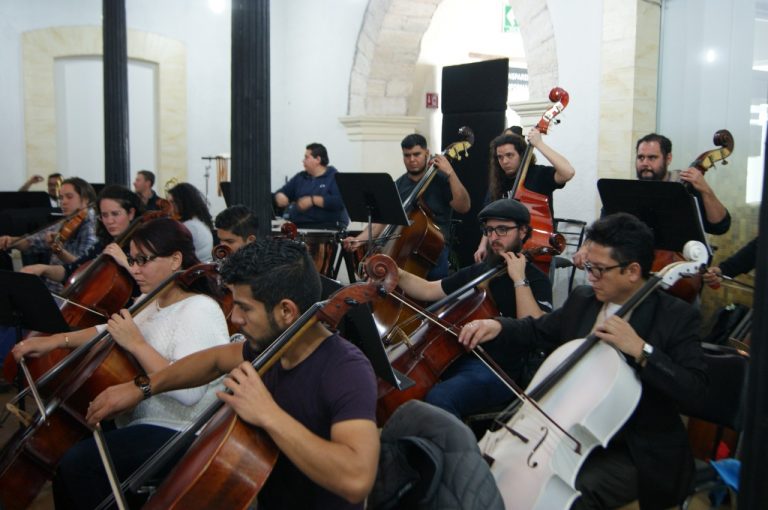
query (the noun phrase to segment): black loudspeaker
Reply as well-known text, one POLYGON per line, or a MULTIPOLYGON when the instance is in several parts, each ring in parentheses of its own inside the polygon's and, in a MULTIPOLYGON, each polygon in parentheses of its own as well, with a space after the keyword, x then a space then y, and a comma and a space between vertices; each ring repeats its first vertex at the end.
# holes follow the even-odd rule
POLYGON ((473 256, 480 239, 480 233, 477 215, 483 206, 488 188, 488 180, 490 157, 490 142, 505 129, 505 111, 495 112, 449 114, 443 115, 442 138, 444 147, 458 140, 458 131, 461 126, 469 126, 475 134, 475 141, 468 156, 452 163, 460 179, 469 192, 472 204, 469 212, 464 214, 454 213, 454 243, 453 250, 457 252, 460 268, 474 263, 473 256))
POLYGON ((442 111, 444 115, 465 112, 505 112, 507 108, 507 96, 509 84, 508 58, 475 63, 444 67, 442 73, 442 111))

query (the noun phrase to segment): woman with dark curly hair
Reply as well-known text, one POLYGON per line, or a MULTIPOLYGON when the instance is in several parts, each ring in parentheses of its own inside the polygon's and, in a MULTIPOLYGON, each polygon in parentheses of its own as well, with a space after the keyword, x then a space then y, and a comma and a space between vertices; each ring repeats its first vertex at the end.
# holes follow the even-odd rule
POLYGON ((178 184, 168 191, 168 198, 180 220, 189 230, 192 234, 197 257, 203 262, 212 262, 213 237, 212 233, 213 227, 212 218, 207 206, 205 197, 198 189, 189 183, 184 182, 178 184))

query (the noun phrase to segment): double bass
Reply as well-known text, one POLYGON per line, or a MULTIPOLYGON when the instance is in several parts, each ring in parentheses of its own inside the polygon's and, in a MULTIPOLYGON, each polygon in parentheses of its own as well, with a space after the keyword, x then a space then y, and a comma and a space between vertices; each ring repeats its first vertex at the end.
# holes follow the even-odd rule
MULTIPOLYGON (((516 172, 514 182, 508 193, 509 197, 519 200, 529 209, 531 217, 530 223, 531 229, 531 235, 523 248, 532 248, 544 246, 558 247, 549 200, 548 196, 526 189, 525 182, 534 151, 532 144, 527 144, 525 151, 521 158, 520 166, 516 172)), ((551 122, 560 122, 555 118, 569 105, 569 93, 559 87, 554 87, 549 94, 549 100, 554 103, 542 116, 536 126, 537 130, 543 135, 547 133, 551 122)), ((545 274, 549 274, 552 252, 546 252, 536 258, 534 262, 545 274)), ((555 255, 560 254, 559 250, 555 255)))
MULTIPOLYGON (((689 166, 698 169, 703 175, 719 161, 724 165, 728 164, 727 160, 734 148, 734 139, 730 132, 724 128, 715 132, 713 136, 713 142, 718 148, 706 151, 700 154, 689 166)), ((691 303, 695 301, 701 290, 702 286, 701 275, 679 281, 667 291, 673 295, 691 303)), ((673 262, 684 260, 681 253, 668 250, 655 250, 652 271, 656 271, 673 262)), ((690 193, 692 190, 692 184, 684 182, 685 187, 690 193)))
MULTIPOLYGON (((480 442, 481 450, 491 464, 491 472, 497 482, 507 509, 534 510, 567 509, 579 495, 575 483, 578 472, 593 448, 606 445, 632 415, 641 396, 641 386, 638 376, 619 351, 601 340, 594 333, 583 339, 573 340, 560 346, 544 361, 520 400, 516 401, 497 419, 503 426, 485 435, 480 442)), ((669 288, 680 278, 697 274, 706 263, 708 252, 701 242, 689 241, 684 250, 688 262, 676 262, 653 275, 616 311, 616 316, 624 318, 634 310, 660 286, 669 288)))

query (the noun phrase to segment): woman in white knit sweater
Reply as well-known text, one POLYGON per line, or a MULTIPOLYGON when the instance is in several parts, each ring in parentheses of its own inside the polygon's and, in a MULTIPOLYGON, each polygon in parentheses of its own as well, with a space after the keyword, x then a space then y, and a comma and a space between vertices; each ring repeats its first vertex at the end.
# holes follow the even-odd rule
MULTIPOLYGON (((120 346, 134 356, 146 373, 152 373, 193 352, 226 343, 229 339, 226 320, 217 302, 206 294, 215 292, 215 284, 202 277, 189 288, 174 284, 134 317, 126 310, 112 316, 107 324, 83 330, 26 340, 14 347, 15 357, 40 355, 58 347, 73 348, 85 343, 104 328, 120 346)), ((130 413, 116 418, 117 429, 106 433, 107 443, 120 479, 125 479, 175 433, 191 423, 198 414, 215 400, 216 383, 201 387, 173 392, 146 399, 130 413)), ((175 272, 198 264, 190 231, 177 221, 161 217, 139 228, 131 239, 129 261, 131 273, 144 295, 151 292, 175 272)), ((89 439, 77 444, 64 455, 54 481, 54 496, 57 508, 94 508, 109 492, 109 486, 93 440, 89 439)))

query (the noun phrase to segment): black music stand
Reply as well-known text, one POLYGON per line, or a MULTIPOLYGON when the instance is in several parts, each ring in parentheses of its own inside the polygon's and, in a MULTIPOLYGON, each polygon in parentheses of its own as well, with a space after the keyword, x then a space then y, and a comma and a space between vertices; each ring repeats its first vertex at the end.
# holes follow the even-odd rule
MULTIPOLYGON (((57 333, 70 330, 69 326, 64 319, 49 290, 38 276, 22 273, 0 270, 0 325, 8 326, 48 333, 57 333)), ((21 339, 17 337, 17 342, 21 339)))
POLYGON ((408 226, 409 222, 394 182, 388 173, 337 173, 335 177, 341 196, 351 220, 368 223, 369 238, 368 242, 369 252, 373 242, 372 235, 372 223, 401 225, 408 226))
MULTIPOLYGON (((340 333, 359 347, 370 361, 377 376, 399 389, 403 390, 413 385, 413 381, 392 367, 385 352, 369 306, 352 306, 339 325, 340 333)), ((339 282, 321 275, 322 291, 323 299, 327 298, 337 290, 343 287, 339 282)))
POLYGON ((711 258, 712 253, 705 236, 701 217, 695 199, 685 188, 682 183, 615 179, 599 179, 597 185, 605 214, 624 212, 634 215, 649 226, 654 234, 654 248, 673 251, 682 252, 684 244, 690 240, 700 241, 706 246, 711 258))
MULTIPOLYGON (((19 343, 23 337, 22 329, 52 333, 56 333, 70 330, 69 326, 64 319, 50 292, 38 276, 4 270, 0 270, 0 325, 14 328, 16 333, 15 343, 19 343)), ((22 384, 19 378, 18 384, 22 384)))

